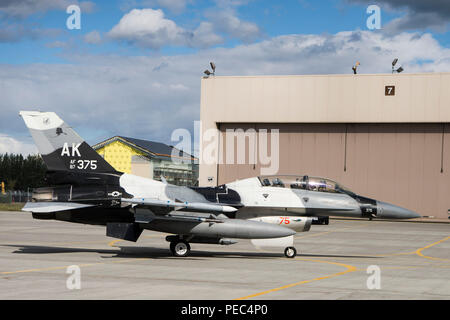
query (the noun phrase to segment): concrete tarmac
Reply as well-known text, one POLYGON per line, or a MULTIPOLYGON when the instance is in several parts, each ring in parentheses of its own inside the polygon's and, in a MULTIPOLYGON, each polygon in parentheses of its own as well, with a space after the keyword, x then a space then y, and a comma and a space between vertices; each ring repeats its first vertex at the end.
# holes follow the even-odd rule
POLYGON ((193 244, 190 256, 185 258, 172 258, 164 234, 145 231, 136 244, 106 237, 104 227, 73 224, 55 221, 33 220, 30 213, 12 212, 0 212, 0 299, 234 299, 445 299, 450 299, 450 224, 441 224, 375 221, 331 220, 329 226, 313 225, 310 232, 296 234, 295 245, 299 254, 295 259, 284 258, 283 249, 257 250, 248 240, 241 240, 238 244, 227 246, 193 244), (72 283, 67 268, 73 265, 80 267, 80 289, 68 289, 67 282, 72 283))

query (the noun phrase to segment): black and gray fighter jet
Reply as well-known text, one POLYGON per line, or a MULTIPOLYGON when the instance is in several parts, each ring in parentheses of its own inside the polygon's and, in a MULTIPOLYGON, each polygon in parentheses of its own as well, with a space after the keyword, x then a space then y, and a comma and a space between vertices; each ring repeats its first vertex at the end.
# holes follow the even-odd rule
POLYGON ((31 211, 34 219, 51 219, 76 223, 106 226, 106 236, 136 242, 144 229, 162 232, 170 234, 166 239, 174 256, 187 256, 190 251, 190 243, 199 243, 229 245, 235 243, 235 239, 252 239, 255 245, 284 246, 286 257, 294 257, 297 251, 293 246, 293 234, 309 231, 312 223, 319 217, 338 216, 403 219, 416 218, 421 216, 406 209, 360 196, 331 180, 306 176, 278 176, 249 178, 217 187, 182 187, 117 171, 96 152, 69 126, 53 112, 20 111, 29 130, 48 169, 47 182, 52 186, 33 190, 33 201, 26 204, 23 211, 31 211))

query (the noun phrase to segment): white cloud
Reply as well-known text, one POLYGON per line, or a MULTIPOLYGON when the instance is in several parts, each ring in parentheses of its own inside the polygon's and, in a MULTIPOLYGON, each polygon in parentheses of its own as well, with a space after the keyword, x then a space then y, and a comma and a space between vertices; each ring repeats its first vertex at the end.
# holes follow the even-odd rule
POLYGON ((206 9, 203 13, 207 21, 203 21, 195 30, 181 28, 173 21, 165 18, 162 10, 148 9, 150 8, 161 7, 167 9, 173 13, 178 14, 185 11, 187 5, 191 0, 122 0, 122 11, 128 11, 131 7, 135 8, 125 15, 119 23, 110 32, 110 37, 143 47, 158 49, 163 46, 169 45, 205 48, 225 43, 223 37, 240 40, 244 43, 251 43, 261 38, 264 34, 256 23, 241 20, 238 16, 237 8, 253 0, 215 0, 212 8, 206 9), (159 28, 150 25, 150 21, 155 23, 159 28))
POLYGON ((68 45, 68 43, 63 41, 54 41, 49 43, 48 44, 47 42, 46 47, 51 48, 66 48, 68 45))
POLYGON ((330 35, 286 35, 247 45, 241 45, 234 48, 220 48, 201 50, 195 53, 166 56, 155 54, 144 57, 98 56, 81 55, 72 57, 73 64, 0 65, 0 107, 2 114, 0 125, 4 134, 21 141, 17 136, 27 131, 17 114, 19 110, 28 109, 56 112, 90 142, 94 143, 115 134, 160 141, 168 143, 173 129, 179 128, 193 129, 193 121, 200 118, 200 80, 210 61, 215 61, 218 75, 332 74, 337 73, 352 73, 351 67, 357 61, 361 62, 359 73, 390 73, 392 59, 398 57, 406 72, 450 72, 450 49, 444 48, 431 34, 403 33, 388 37, 379 32, 361 31, 349 31, 330 35))
POLYGON ((214 0, 214 1, 218 7, 225 8, 237 7, 246 5, 253 0, 214 0))
POLYGON ((121 0, 120 9, 124 12, 130 11, 133 8, 161 8, 168 9, 171 13, 178 14, 182 13, 186 10, 187 4, 196 0, 121 0))
POLYGON ((178 14, 182 13, 186 8, 188 0, 157 0, 155 1, 147 1, 151 3, 155 2, 160 6, 168 9, 172 12, 178 14))
POLYGON ((240 40, 245 43, 249 43, 253 42, 258 39, 262 37, 262 32, 258 26, 254 23, 246 21, 243 21, 237 17, 235 10, 231 9, 224 9, 219 11, 212 11, 206 14, 207 16, 214 25, 214 29, 218 31, 226 34, 232 37, 240 40))
MULTIPOLYGON (((379 0, 375 2, 376 3, 381 6, 383 10, 394 11, 402 13, 404 15, 391 21, 383 27, 387 32, 398 33, 409 30, 422 30, 431 29, 440 32, 444 32, 448 30, 450 18, 450 1, 446 0, 379 0)), ((373 0, 346 0, 346 2, 351 3, 365 5, 374 4, 373 0)))
POLYGON ((0 3, 0 12, 10 17, 19 18, 24 18, 37 13, 44 13, 48 11, 55 10, 65 10, 70 4, 79 5, 82 12, 85 13, 90 13, 94 11, 95 7, 95 3, 89 1, 67 0, 41 0, 37 1, 33 0, 2 0, 0 3))
POLYGON ((426 12, 422 13, 409 13, 399 18, 393 19, 383 28, 387 31, 395 33, 404 31, 409 30, 422 30, 429 29, 433 30, 437 32, 445 32, 448 28, 449 23, 448 18, 441 17, 439 14, 432 12, 426 12))
POLYGON ((181 43, 184 36, 184 30, 178 27, 174 21, 164 18, 164 14, 162 10, 144 9, 134 9, 123 16, 117 25, 113 27, 109 34, 113 38, 120 40, 124 40, 129 42, 133 42, 143 46, 147 46, 153 48, 158 48, 166 44, 174 44, 181 43))
MULTIPOLYGON (((96 10, 96 6, 94 2, 90 1, 83 1, 79 2, 79 3, 80 8, 82 13, 92 13, 96 10)), ((76 1, 71 1, 71 4, 75 4, 78 3, 78 2, 76 1)))
POLYGON ((204 21, 194 30, 188 30, 179 26, 172 20, 165 18, 164 12, 160 9, 133 9, 122 17, 118 24, 114 26, 108 34, 110 38, 142 47, 154 49, 158 49, 165 46, 185 46, 197 48, 206 48, 225 43, 221 34, 234 39, 238 39, 245 43, 251 43, 262 37, 262 31, 255 23, 244 21, 238 18, 236 12, 233 8, 219 10, 210 10, 205 13, 208 21, 204 21))
POLYGON ((33 40, 51 37, 61 34, 61 30, 55 29, 43 29, 35 26, 33 27, 26 23, 21 24, 19 23, 12 23, 8 24, 0 21, 0 43, 4 42, 11 43, 18 42, 25 39, 29 39, 33 40))
POLYGON ((101 43, 101 36, 99 32, 95 30, 94 31, 87 33, 84 37, 84 41, 89 44, 97 44, 101 43))
POLYGON ((182 84, 172 84, 170 86, 169 84, 169 88, 172 90, 179 91, 186 91, 190 89, 186 86, 182 84))
POLYGON ((7 135, 4 135, 0 133, 0 154, 8 153, 21 154, 25 156, 31 154, 35 154, 37 153, 37 149, 34 144, 25 143, 7 135))
POLYGON ((30 16, 42 14, 54 10, 65 11, 68 6, 74 4, 79 5, 82 13, 92 13, 95 9, 95 4, 90 1, 64 0, 0 0, 0 43, 4 42, 11 43, 29 39, 33 40, 45 38, 50 38, 61 34, 62 30, 59 28, 43 28, 39 23, 23 20, 30 16))
POLYGON ((202 22, 197 29, 193 31, 192 37, 188 41, 189 46, 194 47, 201 48, 205 48, 224 43, 222 37, 215 33, 213 24, 209 22, 202 22))
POLYGON ((207 23, 202 23, 195 31, 190 31, 180 27, 172 20, 166 19, 162 10, 144 9, 134 9, 123 16, 117 25, 114 26, 108 34, 112 39, 128 42, 142 47, 146 47, 154 49, 158 49, 166 45, 175 46, 197 46, 204 47, 214 45, 221 41, 220 37, 213 34, 212 29, 207 23))

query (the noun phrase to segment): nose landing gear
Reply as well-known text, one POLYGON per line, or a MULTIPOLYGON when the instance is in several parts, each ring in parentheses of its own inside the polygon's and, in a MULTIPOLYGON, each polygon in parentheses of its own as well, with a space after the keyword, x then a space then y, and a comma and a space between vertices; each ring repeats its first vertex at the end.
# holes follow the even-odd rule
POLYGON ((286 247, 284 251, 284 255, 288 258, 294 258, 297 254, 297 250, 293 247, 286 247))

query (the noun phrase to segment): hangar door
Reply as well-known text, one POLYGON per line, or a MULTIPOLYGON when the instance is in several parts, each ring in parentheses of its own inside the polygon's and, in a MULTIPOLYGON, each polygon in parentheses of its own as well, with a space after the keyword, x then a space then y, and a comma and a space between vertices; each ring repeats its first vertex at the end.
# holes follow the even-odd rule
POLYGON ((423 215, 447 219, 450 206, 450 124, 218 124, 221 133, 219 163, 217 171, 219 185, 236 180, 260 175, 262 169, 273 169, 278 166, 277 174, 293 174, 326 177, 340 182, 356 193, 409 208, 423 215), (232 139, 225 137, 234 131, 236 135, 243 132, 245 136, 245 163, 238 159, 238 137, 232 139), (278 164, 272 144, 279 146, 278 164), (230 162, 229 150, 233 149, 234 162, 230 162), (267 145, 267 152, 260 152, 260 146, 267 145), (252 132, 255 132, 256 142, 252 144, 252 132), (266 139, 261 133, 267 131, 266 139))

